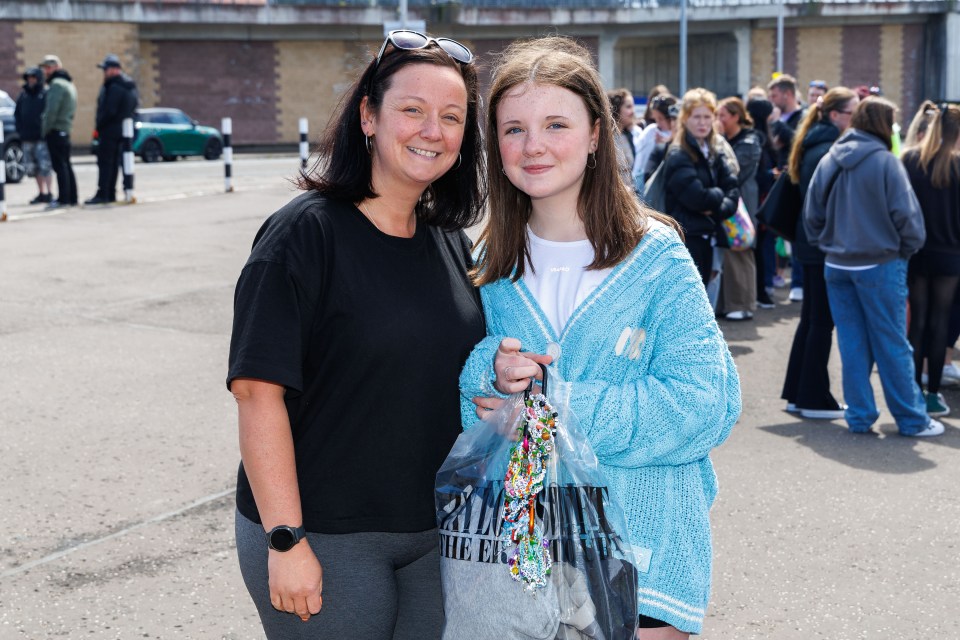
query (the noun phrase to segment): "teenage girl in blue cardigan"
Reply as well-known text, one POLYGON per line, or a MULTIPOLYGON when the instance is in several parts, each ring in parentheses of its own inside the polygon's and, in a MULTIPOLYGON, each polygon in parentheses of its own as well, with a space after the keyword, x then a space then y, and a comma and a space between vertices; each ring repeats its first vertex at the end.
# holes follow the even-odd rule
POLYGON ((726 439, 742 408, 736 367, 716 324, 697 271, 674 225, 663 215, 643 209, 618 173, 612 117, 602 84, 586 50, 565 38, 552 37, 510 45, 494 73, 488 112, 487 146, 490 179, 489 216, 476 273, 484 304, 488 336, 471 353, 461 377, 463 419, 467 426, 499 402, 498 397, 523 390, 539 371, 538 362, 552 362, 564 383, 555 386, 555 394, 569 394, 571 406, 588 438, 627 517, 630 540, 640 564, 638 638, 675 640, 700 632, 709 598, 712 550, 708 512, 718 489, 708 453, 726 439))

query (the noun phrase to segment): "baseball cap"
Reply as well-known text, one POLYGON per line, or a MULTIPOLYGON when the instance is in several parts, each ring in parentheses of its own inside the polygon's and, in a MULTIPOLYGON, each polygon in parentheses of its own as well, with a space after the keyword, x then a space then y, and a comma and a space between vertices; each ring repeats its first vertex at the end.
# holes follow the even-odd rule
POLYGON ((97 65, 98 68, 104 69, 112 67, 121 68, 121 64, 119 58, 113 54, 109 54, 104 58, 103 62, 97 65))
POLYGON ((44 66, 50 65, 63 66, 59 57, 53 54, 46 54, 43 59, 39 66, 43 67, 44 66))

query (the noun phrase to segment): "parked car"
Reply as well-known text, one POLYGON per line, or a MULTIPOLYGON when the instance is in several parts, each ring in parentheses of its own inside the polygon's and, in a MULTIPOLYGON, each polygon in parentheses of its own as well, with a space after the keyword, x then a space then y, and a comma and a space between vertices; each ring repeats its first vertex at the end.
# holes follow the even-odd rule
POLYGON ((0 89, 0 118, 3 128, 4 138, 2 153, 5 164, 7 183, 17 183, 21 181, 25 174, 24 156, 20 139, 16 131, 14 116, 16 102, 5 92, 0 89))
MULTIPOLYGON (((219 131, 213 127, 203 126, 179 109, 171 108, 143 108, 136 111, 134 117, 134 141, 131 149, 145 162, 171 161, 181 157, 201 155, 208 160, 216 160, 221 156, 223 145, 222 137, 219 131)), ((91 148, 95 154, 98 144, 98 132, 94 131, 91 148)))

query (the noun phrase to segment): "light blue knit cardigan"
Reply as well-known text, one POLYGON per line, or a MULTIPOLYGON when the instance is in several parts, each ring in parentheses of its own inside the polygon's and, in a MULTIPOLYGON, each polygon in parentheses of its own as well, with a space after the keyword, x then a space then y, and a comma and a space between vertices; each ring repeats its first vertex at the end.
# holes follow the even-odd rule
POLYGON ((569 393, 570 405, 627 517, 630 539, 641 565, 638 594, 640 613, 666 622, 685 632, 700 633, 710 593, 712 549, 708 513, 717 492, 716 477, 708 454, 727 438, 741 411, 740 385, 734 363, 716 322, 697 271, 678 235, 664 224, 651 220, 649 230, 635 249, 575 311, 559 337, 522 280, 512 283, 506 278, 481 288, 488 336, 473 349, 460 378, 463 425, 471 426, 477 421, 471 397, 499 395, 492 387, 494 354, 503 337, 519 338, 524 350, 545 354, 551 343, 562 352, 554 364, 562 381, 549 395, 569 393))

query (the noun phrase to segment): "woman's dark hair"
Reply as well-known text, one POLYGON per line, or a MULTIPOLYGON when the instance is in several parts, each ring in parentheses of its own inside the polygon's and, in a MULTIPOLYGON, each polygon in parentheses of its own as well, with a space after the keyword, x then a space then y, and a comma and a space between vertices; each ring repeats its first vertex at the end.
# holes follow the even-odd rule
POLYGON ((754 122, 741 99, 737 97, 729 97, 719 101, 719 107, 724 109, 730 114, 736 117, 741 128, 753 128, 754 122))
POLYGON ((877 96, 869 96, 857 106, 852 116, 850 126, 858 130, 875 136, 883 142, 888 150, 892 150, 892 142, 893 128, 897 108, 891 101, 877 96))
POLYGON ((632 101, 632 96, 628 89, 624 88, 621 88, 609 91, 608 90, 607 95, 610 102, 613 120, 619 129, 620 108, 625 104, 628 99, 632 101))
POLYGON ((651 111, 654 100, 657 96, 664 95, 670 95, 670 90, 664 85, 660 84, 654 86, 649 93, 648 96, 643 118, 647 124, 652 124, 654 121, 651 111))
POLYGON ((488 222, 477 243, 484 248, 472 274, 476 284, 483 285, 510 276, 515 281, 522 277, 529 253, 526 226, 532 212, 531 197, 512 184, 503 171, 497 122, 498 109, 509 91, 526 83, 544 86, 556 86, 570 91, 581 99, 592 122, 599 124, 597 148, 593 156, 594 163, 586 169, 576 206, 595 255, 588 269, 605 269, 619 264, 632 252, 647 231, 649 218, 656 219, 679 231, 679 226, 672 218, 641 205, 633 190, 620 176, 615 139, 617 129, 610 104, 589 51, 571 39, 555 36, 525 41, 515 41, 504 50, 493 72, 487 110, 487 150, 490 185, 488 222))
MULTIPOLYGON (((679 117, 679 108, 670 109, 678 103, 678 98, 668 93, 656 95, 648 106, 648 112, 658 111, 664 117, 675 120, 679 117)), ((653 122, 652 113, 651 114, 651 122, 653 122)))
POLYGON ((850 106, 850 102, 857 99, 857 94, 849 88, 840 86, 831 89, 813 105, 809 106, 806 114, 795 132, 791 149, 788 160, 788 171, 791 181, 795 184, 799 184, 802 158, 805 151, 804 140, 812 127, 817 123, 823 122, 830 123, 829 116, 831 112, 839 112, 850 106))
POLYGON ((364 97, 368 98, 368 107, 378 114, 393 76, 404 67, 414 64, 427 64, 456 69, 464 80, 467 96, 467 111, 459 162, 425 190, 415 208, 417 220, 449 230, 461 229, 474 224, 482 217, 486 194, 486 175, 480 130, 478 81, 475 64, 460 64, 433 42, 427 48, 413 50, 399 49, 388 46, 378 65, 373 59, 341 100, 322 135, 317 149, 319 158, 309 172, 302 171, 297 181, 299 189, 312 190, 336 199, 353 203, 379 196, 372 187, 372 161, 361 125, 360 106, 364 97))

